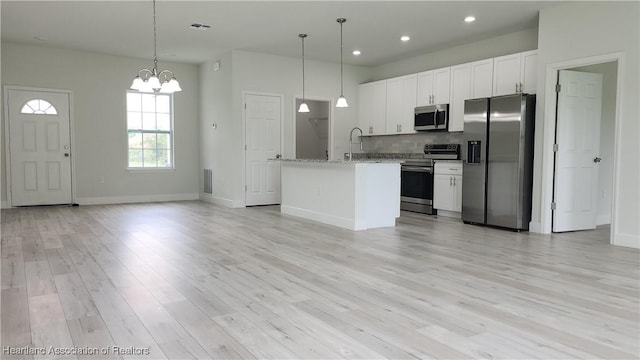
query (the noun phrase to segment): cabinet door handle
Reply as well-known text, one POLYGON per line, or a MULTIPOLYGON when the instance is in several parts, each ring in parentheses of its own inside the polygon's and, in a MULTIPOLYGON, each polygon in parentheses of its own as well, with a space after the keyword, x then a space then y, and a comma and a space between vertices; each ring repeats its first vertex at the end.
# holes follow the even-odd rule
POLYGON ((517 94, 519 92, 518 89, 518 84, 516 81, 515 86, 515 93, 517 94))
POLYGON ((450 187, 453 186, 453 181, 451 176, 450 179, 450 187))
POLYGON ((523 93, 523 85, 524 84, 520 83, 520 93, 523 93))
POLYGON ((454 176, 453 181, 453 185, 456 186, 457 186, 456 183, 456 179, 454 176))

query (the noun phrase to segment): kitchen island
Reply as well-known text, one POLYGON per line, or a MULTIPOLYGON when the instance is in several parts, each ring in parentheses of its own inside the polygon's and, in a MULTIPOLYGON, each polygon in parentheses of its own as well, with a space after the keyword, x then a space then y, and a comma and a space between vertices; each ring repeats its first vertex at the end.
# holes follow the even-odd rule
POLYGON ((374 228, 395 226, 395 219, 400 216, 400 160, 359 160, 347 161, 288 159, 280 159, 282 192, 281 213, 353 230, 362 230, 374 228))

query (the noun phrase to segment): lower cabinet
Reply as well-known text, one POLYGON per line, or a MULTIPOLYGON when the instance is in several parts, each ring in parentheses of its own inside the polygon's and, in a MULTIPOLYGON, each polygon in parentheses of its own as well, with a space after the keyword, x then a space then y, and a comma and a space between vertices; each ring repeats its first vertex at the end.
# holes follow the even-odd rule
POLYGON ((434 209, 460 213, 462 209, 462 163, 439 162, 435 164, 434 171, 434 188, 433 205, 434 209))

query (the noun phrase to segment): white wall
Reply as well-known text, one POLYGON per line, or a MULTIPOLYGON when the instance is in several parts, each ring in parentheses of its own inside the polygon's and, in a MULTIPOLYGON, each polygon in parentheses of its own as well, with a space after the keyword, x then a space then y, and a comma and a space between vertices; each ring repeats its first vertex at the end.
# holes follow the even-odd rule
MULTIPOLYGON (((143 172, 127 171, 126 98, 126 92, 139 68, 152 66, 151 59, 146 60, 112 56, 103 54, 2 42, 2 85, 10 85, 73 90, 73 111, 75 123, 75 133, 73 154, 76 170, 76 199, 79 204, 189 199, 197 198, 198 140, 198 85, 197 66, 160 61, 159 66, 173 70, 184 89, 174 96, 175 134, 175 171, 143 172), (100 184, 98 180, 103 175, 106 183, 100 184)), ((5 177, 5 154, 3 146, 0 151, 2 177, 5 177)), ((1 190, 2 202, 7 200, 6 187, 4 181, 1 190)), ((4 111, 1 127, 4 136, 4 111)))
MULTIPOLYGON (((199 171, 201 175, 204 168, 213 169, 213 197, 203 194, 202 176, 200 176, 200 199, 213 201, 215 197, 221 201, 233 199, 233 184, 239 180, 230 175, 236 170, 234 162, 240 161, 237 152, 237 144, 240 139, 234 138, 235 132, 232 104, 232 60, 231 51, 218 59, 201 64, 199 69, 200 83, 200 165, 199 171), (219 60, 219 70, 214 72, 214 64, 219 60), (234 148, 234 153, 228 150, 234 148)), ((234 206, 230 203, 226 203, 227 206, 234 206)))
POLYGON ((620 66, 620 80, 618 98, 620 110, 617 116, 616 134, 617 171, 613 197, 614 207, 613 243, 640 248, 640 171, 638 139, 640 135, 639 106, 640 93, 639 89, 640 77, 639 49, 640 43, 640 4, 636 2, 571 2, 546 9, 540 12, 538 44, 538 89, 536 119, 536 154, 534 166, 534 191, 532 225, 544 232, 550 231, 550 197, 553 175, 553 119, 546 119, 547 114, 553 114, 552 104, 547 105, 554 97, 550 90, 553 85, 553 74, 547 74, 547 68, 551 69, 564 63, 572 63, 579 59, 621 52, 623 56, 620 66))
POLYGON ((597 225, 611 224, 611 217, 613 181, 614 139, 616 97, 617 75, 617 62, 608 62, 600 64, 575 68, 570 70, 602 74, 603 76, 603 83, 600 131, 600 151, 598 155, 603 160, 599 164, 598 191, 598 206, 597 225))
MULTIPOLYGON (((294 156, 295 143, 294 138, 295 98, 302 96, 301 81, 301 63, 299 58, 293 58, 234 50, 231 54, 231 101, 227 102, 220 99, 208 99, 209 94, 215 93, 210 86, 224 92, 225 82, 219 85, 214 83, 217 78, 201 67, 200 74, 203 91, 202 102, 213 102, 209 108, 203 105, 201 117, 201 126, 211 118, 217 116, 213 112, 216 107, 224 109, 225 122, 215 132, 217 137, 209 137, 202 145, 203 157, 208 163, 224 169, 218 169, 214 166, 214 176, 219 175, 214 180, 214 201, 229 206, 243 206, 245 197, 244 190, 244 133, 242 109, 244 92, 255 92, 280 94, 284 96, 282 140, 283 144, 282 157, 290 158, 294 156), (224 151, 213 151, 218 146, 209 144, 225 140, 229 145, 224 147, 224 151)), ((340 93, 340 64, 312 61, 306 61, 306 95, 308 99, 327 100, 331 101, 331 121, 329 135, 331 146, 329 150, 331 158, 342 158, 344 152, 348 151, 348 141, 349 131, 357 122, 357 85, 365 81, 370 75, 370 68, 344 65, 344 94, 350 104, 349 108, 337 109, 333 106, 340 93)))
POLYGON ((366 81, 371 81, 385 79, 408 74, 476 61, 519 52, 536 49, 538 42, 538 30, 534 28, 506 34, 471 43, 460 45, 381 65, 373 68, 372 78, 366 81))
MULTIPOLYGON (((305 99, 310 111, 307 113, 296 112, 296 118, 295 137, 296 141, 295 156, 298 159, 326 159, 326 151, 328 151, 328 142, 329 108, 330 104, 327 102, 305 99)), ((296 99, 296 104, 295 108, 299 108, 302 101, 301 99, 296 99)))

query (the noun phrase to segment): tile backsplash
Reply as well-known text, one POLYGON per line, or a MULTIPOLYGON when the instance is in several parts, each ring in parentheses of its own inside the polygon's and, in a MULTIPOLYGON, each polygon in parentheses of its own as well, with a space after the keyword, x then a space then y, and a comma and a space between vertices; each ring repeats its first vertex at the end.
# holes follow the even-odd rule
POLYGON ((447 132, 421 132, 414 134, 373 136, 364 137, 364 150, 368 153, 423 153, 425 144, 461 144, 461 156, 466 153, 466 144, 463 144, 463 132, 457 132, 451 133, 447 132))

